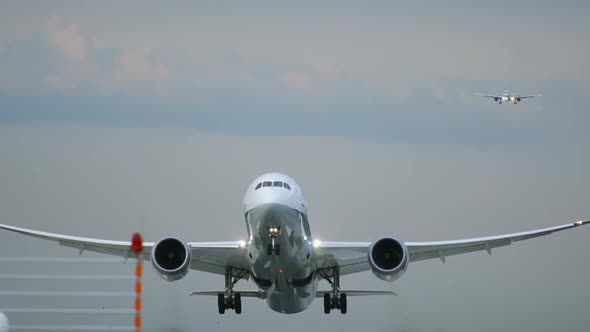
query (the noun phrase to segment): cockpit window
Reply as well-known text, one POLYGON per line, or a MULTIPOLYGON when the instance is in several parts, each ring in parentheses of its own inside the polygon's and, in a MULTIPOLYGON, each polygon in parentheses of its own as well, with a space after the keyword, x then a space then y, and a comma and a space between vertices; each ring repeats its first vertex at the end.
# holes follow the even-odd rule
POLYGON ((266 181, 258 183, 255 187, 255 190, 257 190, 261 188, 262 187, 282 187, 288 190, 291 190, 291 188, 288 183, 280 181, 266 181))

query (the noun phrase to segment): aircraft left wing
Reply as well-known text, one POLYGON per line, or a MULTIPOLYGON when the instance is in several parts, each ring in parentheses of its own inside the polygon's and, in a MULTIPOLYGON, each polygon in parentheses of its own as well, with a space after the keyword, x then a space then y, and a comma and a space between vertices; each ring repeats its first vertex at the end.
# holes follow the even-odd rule
MULTIPOLYGON (((506 246, 518 241, 526 240, 577 227, 588 224, 590 220, 587 220, 546 228, 516 233, 494 236, 446 241, 418 242, 404 242, 408 250, 410 262, 437 258, 444 262, 446 257, 478 251, 487 251, 490 255, 493 248, 506 246)), ((321 242, 315 247, 316 263, 319 269, 329 270, 336 267, 340 270, 340 275, 350 274, 370 270, 367 257, 370 242, 321 242)))
POLYGON ((541 95, 530 95, 528 96, 517 96, 516 98, 520 100, 520 99, 524 99, 537 97, 541 95))
MULTIPOLYGON (((243 244, 238 241, 231 241, 229 242, 187 242, 192 252, 191 269, 211 273, 224 275, 227 267, 232 267, 240 269, 248 269, 248 265, 246 261, 244 248, 243 244)), ((131 241, 119 241, 90 238, 58 234, 17 227, 8 225, 0 224, 0 229, 11 231, 25 235, 59 243, 61 245, 78 249, 81 255, 84 251, 101 253, 125 258, 137 256, 131 251, 131 241)), ((154 242, 143 242, 143 248, 144 260, 149 260, 152 247, 154 246, 154 242)))

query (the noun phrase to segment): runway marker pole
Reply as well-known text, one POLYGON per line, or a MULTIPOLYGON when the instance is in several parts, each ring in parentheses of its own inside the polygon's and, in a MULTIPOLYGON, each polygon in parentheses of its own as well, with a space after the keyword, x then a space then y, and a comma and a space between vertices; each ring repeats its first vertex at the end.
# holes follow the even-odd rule
POLYGON ((143 243, 141 235, 138 233, 134 233, 132 237, 131 250, 135 253, 137 258, 136 269, 136 274, 135 291, 136 295, 135 304, 135 317, 134 324, 136 332, 140 332, 142 323, 141 314, 141 310, 142 304, 141 300, 142 284, 141 280, 142 276, 143 249, 143 243))

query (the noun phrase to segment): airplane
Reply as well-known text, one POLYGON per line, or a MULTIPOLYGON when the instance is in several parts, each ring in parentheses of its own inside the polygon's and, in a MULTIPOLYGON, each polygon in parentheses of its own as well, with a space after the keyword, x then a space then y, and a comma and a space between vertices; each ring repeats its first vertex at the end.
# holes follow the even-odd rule
POLYGON ((476 93, 476 95, 481 96, 488 98, 492 98, 501 105, 504 102, 508 103, 509 102, 513 102, 511 103, 516 104, 519 102, 523 99, 532 98, 541 96, 541 94, 524 96, 516 95, 512 94, 509 90, 505 90, 501 96, 493 95, 488 95, 476 93))
MULTIPOLYGON (((390 236, 381 237, 372 242, 327 242, 313 237, 310 227, 307 206, 301 187, 289 176, 279 173, 266 173, 257 178, 248 186, 243 203, 247 241, 211 242, 187 242, 178 237, 164 237, 155 242, 144 242, 143 248, 144 260, 150 260, 153 267, 164 280, 171 282, 185 277, 190 269, 224 276, 224 289, 217 291, 195 291, 188 295, 217 296, 219 315, 233 309, 237 315, 242 312, 242 297, 261 298, 272 311, 287 314, 299 313, 307 309, 315 298, 323 298, 324 313, 328 314, 335 309, 346 315, 348 309, 347 296, 395 295, 395 292, 376 290, 349 290, 341 289, 340 277, 369 270, 377 277, 388 282, 393 282, 405 273, 410 263, 431 259, 440 259, 444 264, 446 257, 478 251, 486 251, 490 256, 493 249, 521 241, 588 224, 590 220, 574 222, 552 227, 510 234, 448 241, 418 242, 406 242, 390 236), (233 287, 241 280, 252 280, 257 287, 253 290, 237 290, 233 287), (326 280, 332 287, 328 290, 318 290, 319 280, 326 280)), ((29 236, 57 242, 61 245, 78 249, 81 255, 85 250, 124 257, 136 257, 130 247, 131 241, 116 241, 57 234, 0 224, 0 228, 29 236)))

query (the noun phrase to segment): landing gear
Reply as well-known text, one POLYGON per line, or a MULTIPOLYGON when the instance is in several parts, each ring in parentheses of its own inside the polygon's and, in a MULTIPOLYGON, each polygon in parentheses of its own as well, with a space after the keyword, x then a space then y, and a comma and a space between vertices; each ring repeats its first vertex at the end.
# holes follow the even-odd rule
POLYGON ((324 293, 324 312, 325 314, 329 314, 332 308, 331 299, 330 294, 328 293, 324 293))
POLYGON ((241 295, 240 293, 235 293, 234 298, 234 309, 236 313, 237 314, 241 314, 242 310, 241 295))
POLYGON ((233 286, 240 280, 246 276, 248 272, 243 270, 235 270, 231 268, 227 268, 225 275, 225 293, 218 293, 218 310, 219 314, 224 314, 226 310, 230 309, 234 309, 236 314, 241 314, 242 310, 241 295, 239 292, 234 293, 233 286))
POLYGON ((272 243, 269 243, 266 248, 266 252, 268 256, 272 256, 273 254, 273 253, 278 256, 280 255, 280 246, 279 244, 275 244, 273 238, 272 243))
POLYGON ((332 293, 324 293, 324 313, 329 314, 332 309, 338 309, 343 314, 347 314, 347 298, 346 293, 340 293, 339 276, 339 272, 338 268, 333 268, 331 275, 326 271, 318 271, 319 275, 331 284, 332 288, 332 293))
POLYGON ((324 293, 324 311, 325 315, 330 313, 332 309, 339 309, 342 314, 346 314, 347 312, 347 298, 346 293, 340 293, 338 297, 338 295, 333 297, 328 293, 324 293))
POLYGON ((219 314, 224 314, 226 309, 225 299, 225 295, 223 293, 219 293, 221 294, 218 294, 218 308, 219 314))
POLYGON ((227 309, 234 309, 236 314, 241 314, 242 310, 241 295, 240 293, 236 293, 232 296, 227 296, 222 293, 218 293, 218 310, 219 314, 224 314, 227 309))

